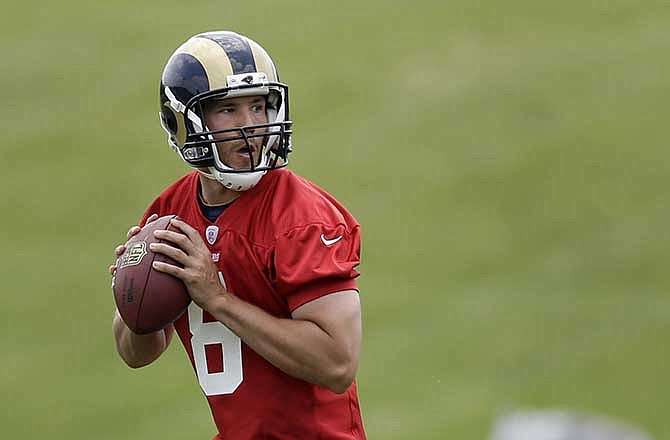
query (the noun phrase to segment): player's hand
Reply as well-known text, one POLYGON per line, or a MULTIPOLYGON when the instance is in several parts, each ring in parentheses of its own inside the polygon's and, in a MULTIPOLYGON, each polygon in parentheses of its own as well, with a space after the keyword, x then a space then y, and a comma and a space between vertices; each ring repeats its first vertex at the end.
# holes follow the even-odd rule
POLYGON ((213 301, 228 293, 219 280, 218 269, 212 260, 210 251, 200 236, 197 230, 181 220, 173 219, 170 223, 179 229, 182 233, 165 230, 157 230, 153 232, 156 237, 170 243, 153 243, 149 246, 152 251, 164 254, 183 266, 179 267, 163 262, 154 262, 153 266, 156 270, 170 274, 182 280, 186 286, 191 297, 201 308, 207 310, 213 301))
MULTIPOLYGON (((130 227, 127 233, 127 240, 128 240, 141 231, 141 226, 135 225, 130 227)), ((125 252, 126 248, 126 244, 122 244, 117 246, 114 251, 117 259, 125 252)), ((147 219, 145 225, 152 222, 158 218, 158 214, 151 214, 147 219)), ((115 259, 115 263, 109 266, 108 270, 111 276, 113 275, 117 268, 115 259)))

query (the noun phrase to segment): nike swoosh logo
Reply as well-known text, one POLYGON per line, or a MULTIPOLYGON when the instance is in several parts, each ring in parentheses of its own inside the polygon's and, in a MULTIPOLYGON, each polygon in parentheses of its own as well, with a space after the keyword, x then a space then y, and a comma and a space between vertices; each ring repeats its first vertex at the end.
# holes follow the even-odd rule
POLYGON ((327 239, 324 234, 321 234, 321 238, 320 236, 322 243, 326 246, 330 246, 342 239, 342 235, 336 237, 332 239, 327 239))

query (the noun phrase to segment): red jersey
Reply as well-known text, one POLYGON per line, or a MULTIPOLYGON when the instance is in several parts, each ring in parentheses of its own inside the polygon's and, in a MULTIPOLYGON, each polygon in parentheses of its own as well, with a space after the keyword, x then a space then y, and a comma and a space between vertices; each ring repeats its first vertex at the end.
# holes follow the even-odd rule
MULTIPOLYGON (((197 171, 184 176, 164 191, 146 210, 142 224, 150 214, 166 215, 176 214, 201 233, 218 267, 222 281, 230 292, 276 317, 289 319, 292 311, 310 301, 330 293, 357 288, 355 280, 360 257, 360 228, 358 223, 334 198, 318 187, 286 169, 270 170, 255 187, 242 193, 212 224, 201 212, 198 201, 199 177, 197 171)), ((201 387, 208 400, 218 432, 216 440, 241 440, 264 439, 288 440, 365 439, 355 383, 343 394, 337 394, 327 389, 287 375, 252 350, 225 326, 192 302, 187 311, 173 324, 190 359, 201 387)))

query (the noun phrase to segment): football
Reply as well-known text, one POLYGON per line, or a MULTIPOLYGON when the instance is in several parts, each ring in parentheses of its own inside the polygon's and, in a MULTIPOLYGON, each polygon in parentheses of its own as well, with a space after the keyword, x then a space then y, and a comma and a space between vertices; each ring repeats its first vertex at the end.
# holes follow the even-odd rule
POLYGON ((174 276, 157 271, 152 266, 153 261, 160 261, 179 266, 174 260, 162 254, 152 252, 149 248, 150 243, 159 243, 163 241, 156 238, 153 233, 155 230, 164 229, 180 232, 177 228, 170 225, 170 221, 178 216, 170 215, 161 217, 145 226, 126 243, 126 251, 117 259, 117 268, 113 278, 112 287, 117 308, 126 325, 134 332, 140 334, 147 334, 164 328, 178 318, 188 306, 191 300, 184 283, 174 276))

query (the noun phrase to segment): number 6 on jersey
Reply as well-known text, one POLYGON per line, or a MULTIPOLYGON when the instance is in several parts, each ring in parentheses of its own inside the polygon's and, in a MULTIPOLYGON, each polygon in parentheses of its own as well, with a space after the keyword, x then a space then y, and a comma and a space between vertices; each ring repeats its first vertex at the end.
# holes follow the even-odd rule
POLYGON ((233 393, 241 383, 243 379, 241 347, 241 339, 220 322, 203 322, 203 310, 193 301, 188 308, 188 316, 190 332, 192 334, 191 343, 196 371, 199 383, 204 393, 208 396, 233 393), (221 345, 223 356, 223 372, 209 373, 205 345, 221 345))

